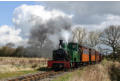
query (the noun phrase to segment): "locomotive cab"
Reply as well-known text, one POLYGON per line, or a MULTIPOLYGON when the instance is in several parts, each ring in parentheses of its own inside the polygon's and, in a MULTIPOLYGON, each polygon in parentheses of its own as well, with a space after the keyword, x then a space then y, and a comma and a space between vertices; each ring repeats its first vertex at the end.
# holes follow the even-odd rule
POLYGON ((68 45, 69 51, 68 51, 71 57, 71 62, 79 62, 80 60, 80 53, 78 48, 78 44, 76 43, 69 43, 68 45))
POLYGON ((70 57, 71 67, 78 67, 80 61, 80 57, 81 53, 80 55, 79 45, 76 43, 70 42, 68 45, 68 49, 70 50, 68 50, 70 57))

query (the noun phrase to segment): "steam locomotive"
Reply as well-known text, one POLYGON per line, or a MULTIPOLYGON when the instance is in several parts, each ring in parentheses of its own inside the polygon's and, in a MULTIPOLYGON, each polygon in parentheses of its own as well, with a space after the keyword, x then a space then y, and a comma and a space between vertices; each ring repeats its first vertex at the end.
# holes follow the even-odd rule
POLYGON ((101 57, 102 57, 100 53, 94 49, 88 48, 84 46, 81 46, 80 44, 72 42, 66 43, 63 42, 63 40, 60 40, 59 47, 57 50, 53 50, 53 55, 52 60, 49 60, 48 63, 48 68, 51 68, 55 70, 68 69, 72 68, 76 68, 80 66, 81 65, 87 64, 91 64, 96 63, 101 61, 101 57))

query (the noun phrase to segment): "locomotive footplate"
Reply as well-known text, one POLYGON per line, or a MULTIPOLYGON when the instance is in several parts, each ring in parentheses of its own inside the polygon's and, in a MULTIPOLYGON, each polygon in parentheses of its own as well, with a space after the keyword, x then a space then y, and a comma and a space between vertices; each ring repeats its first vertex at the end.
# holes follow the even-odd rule
POLYGON ((66 68, 70 68, 70 62, 68 61, 54 61, 50 60, 52 61, 48 61, 48 67, 50 68, 57 69, 55 68, 61 69, 66 68))

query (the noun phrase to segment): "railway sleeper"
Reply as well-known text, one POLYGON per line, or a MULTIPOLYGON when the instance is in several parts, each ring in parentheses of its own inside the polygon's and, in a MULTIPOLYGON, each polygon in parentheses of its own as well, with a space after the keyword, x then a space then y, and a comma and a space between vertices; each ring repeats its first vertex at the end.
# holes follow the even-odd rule
POLYGON ((10 81, 20 81, 17 79, 13 79, 11 80, 7 80, 10 81))
POLYGON ((36 75, 32 75, 35 77, 35 81, 36 80, 40 77, 36 75))

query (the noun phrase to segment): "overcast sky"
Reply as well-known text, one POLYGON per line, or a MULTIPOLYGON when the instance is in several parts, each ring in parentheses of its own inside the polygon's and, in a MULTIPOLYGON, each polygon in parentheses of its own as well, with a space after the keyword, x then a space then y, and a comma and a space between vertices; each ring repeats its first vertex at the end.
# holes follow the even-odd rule
POLYGON ((75 22, 73 23, 80 24, 99 24, 104 21, 105 21, 106 16, 105 18, 105 16, 109 15, 109 14, 117 16, 115 15, 118 15, 119 17, 120 13, 120 2, 46 2, 46 6, 53 8, 59 9, 67 13, 73 14, 74 16, 73 21, 75 22))
MULTIPOLYGON (((120 25, 120 2, 97 2, 99 1, 95 2, 67 2, 63 1, 65 2, 0 2, 0 38, 0 44, 5 44, 9 42, 12 42, 18 44, 18 43, 22 43, 28 40, 29 34, 31 27, 33 24, 26 22, 26 21, 30 19, 31 16, 28 15, 35 14, 33 15, 38 16, 41 18, 42 12, 50 12, 51 15, 55 9, 56 10, 57 10, 56 14, 60 15, 71 16, 72 24, 74 25, 78 25, 87 28, 88 30, 97 29, 102 29, 110 25, 120 25), (45 8, 43 10, 41 7, 41 6, 45 8)), ((43 19, 49 17, 47 14, 43 14, 42 20, 43 19)))

